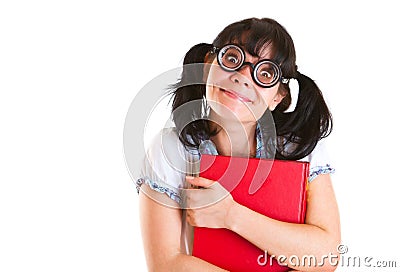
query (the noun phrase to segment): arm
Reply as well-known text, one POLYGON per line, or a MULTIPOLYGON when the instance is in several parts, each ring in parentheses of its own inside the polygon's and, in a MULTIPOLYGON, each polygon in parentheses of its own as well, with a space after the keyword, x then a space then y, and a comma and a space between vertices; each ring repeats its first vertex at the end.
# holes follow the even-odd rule
MULTIPOLYGON (((319 175, 314 181, 309 184, 306 219, 304 224, 295 224, 287 223, 275 220, 254 212, 247 208, 236 203, 232 207, 228 214, 228 228, 234 231, 248 240, 260 248, 267 249, 270 254, 274 254, 275 256, 284 255, 288 257, 293 255, 297 256, 314 255, 319 263, 322 259, 322 255, 337 254, 337 246, 340 242, 340 227, 338 209, 329 175, 319 175), (269 230, 266 232, 259 232, 260 229, 269 230)), ((329 264, 328 260, 325 260, 325 266, 319 268, 319 270, 327 271, 336 269, 329 264)), ((316 271, 318 267, 306 267, 291 267, 293 268, 306 271, 316 271)))
MULTIPOLYGON (((271 255, 279 256, 283 255, 288 258, 293 255, 298 256, 300 260, 306 255, 312 255, 316 257, 317 263, 321 262, 322 256, 331 254, 337 254, 337 246, 340 242, 340 228, 338 208, 336 202, 329 174, 323 174, 314 179, 309 185, 308 194, 306 219, 304 224, 294 224, 275 220, 261 214, 255 212, 233 201, 230 197, 225 198, 221 201, 205 209, 189 210, 189 222, 194 225, 212 226, 225 227, 237 233, 261 249, 266 250, 271 255), (215 222, 214 218, 219 218, 219 222, 215 222), (218 210, 219 216, 215 216, 218 210), (211 214, 214 216, 207 216, 211 214)), ((329 265, 329 260, 325 259, 324 266, 291 266, 289 262, 285 262, 293 269, 307 271, 333 271, 337 267, 329 265)), ((206 187, 210 185, 210 181, 201 178, 197 178, 190 183, 206 187)))
POLYGON ((180 252, 181 218, 182 214, 177 204, 165 195, 154 191, 144 184, 139 195, 141 228, 146 259, 149 271, 226 271, 195 257, 186 255, 180 252))

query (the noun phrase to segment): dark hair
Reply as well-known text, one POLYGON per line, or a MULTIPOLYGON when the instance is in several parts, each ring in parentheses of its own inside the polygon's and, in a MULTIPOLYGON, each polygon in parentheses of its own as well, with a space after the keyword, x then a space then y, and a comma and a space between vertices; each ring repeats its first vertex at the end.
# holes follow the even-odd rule
POLYGON ((205 118, 205 112, 207 107, 205 97, 206 88, 203 82, 204 65, 205 55, 211 51, 213 47, 211 44, 202 43, 192 47, 186 54, 183 63, 183 69, 181 78, 177 83, 172 86, 172 114, 173 120, 177 129, 180 141, 187 147, 192 148, 198 148, 202 140, 208 139, 212 136, 216 135, 217 131, 209 126, 209 122, 205 118), (199 64, 192 66, 189 64, 199 64), (184 105, 189 105, 185 107, 184 105))
MULTIPOLYGON (((181 142, 187 147, 198 147, 201 141, 215 135, 217 131, 210 129, 209 121, 202 119, 207 106, 205 100, 205 84, 185 85, 191 82, 202 82, 204 69, 194 72, 184 68, 186 64, 197 63, 204 63, 214 46, 219 48, 228 43, 235 43, 240 45, 250 54, 258 57, 267 44, 272 50, 273 60, 280 64, 283 77, 297 79, 299 83, 299 95, 296 108, 293 112, 285 113, 291 102, 290 90, 287 84, 282 84, 278 91, 286 95, 272 113, 276 129, 275 159, 297 160, 303 158, 311 153, 320 139, 328 136, 332 129, 332 118, 321 92, 313 80, 297 71, 295 49, 292 39, 284 27, 274 20, 267 18, 250 18, 228 25, 216 38, 212 44, 201 43, 192 47, 187 53, 184 59, 184 67, 181 78, 173 87, 172 117, 178 130, 181 142), (189 113, 182 114, 175 110, 186 103, 194 100, 199 102, 189 113)), ((264 142, 269 142, 268 129, 262 129, 264 142)), ((265 117, 258 120, 260 127, 267 126, 265 117)))

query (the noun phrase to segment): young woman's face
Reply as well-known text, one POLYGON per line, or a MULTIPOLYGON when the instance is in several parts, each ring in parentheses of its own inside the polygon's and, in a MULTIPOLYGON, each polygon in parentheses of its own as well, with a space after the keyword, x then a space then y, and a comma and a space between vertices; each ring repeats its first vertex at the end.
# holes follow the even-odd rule
MULTIPOLYGON (((255 83, 252 77, 252 68, 248 65, 244 65, 240 70, 233 72, 229 72, 222 69, 219 65, 216 57, 213 61, 207 78, 206 97, 212 111, 219 115, 224 117, 231 116, 243 123, 246 122, 254 122, 261 118, 268 107, 272 111, 276 106, 281 101, 283 97, 278 91, 280 84, 278 82, 275 86, 268 88, 261 87, 255 83)), ((245 56, 244 61, 255 64, 262 59, 272 59, 271 52, 267 46, 261 53, 259 58, 252 56, 244 50, 245 56)))

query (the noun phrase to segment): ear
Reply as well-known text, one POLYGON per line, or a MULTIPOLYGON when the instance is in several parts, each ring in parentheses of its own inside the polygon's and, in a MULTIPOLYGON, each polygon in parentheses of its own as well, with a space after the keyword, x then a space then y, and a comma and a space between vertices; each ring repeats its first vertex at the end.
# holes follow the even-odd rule
POLYGON ((276 107, 283 99, 286 95, 280 93, 282 92, 278 91, 274 97, 271 104, 272 105, 268 105, 270 106, 268 107, 270 111, 273 111, 276 107))

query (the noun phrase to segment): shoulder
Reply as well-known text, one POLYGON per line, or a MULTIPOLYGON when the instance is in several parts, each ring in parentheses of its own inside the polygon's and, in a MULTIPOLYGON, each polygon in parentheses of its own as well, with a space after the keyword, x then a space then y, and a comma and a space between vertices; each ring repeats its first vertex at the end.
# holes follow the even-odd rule
POLYGON ((183 144, 179 141, 179 138, 177 133, 176 128, 172 127, 168 128, 165 128, 159 131, 154 137, 151 141, 151 142, 147 150, 147 153, 157 153, 157 155, 163 154, 167 155, 171 155, 171 153, 176 153, 177 149, 181 149, 183 148, 183 144))
POLYGON ((183 144, 180 141, 177 132, 175 128, 165 128, 158 133, 153 139, 146 153, 147 158, 149 163, 159 171, 174 171, 184 173, 185 171, 185 159, 187 151, 183 144))
POLYGON ((329 156, 326 139, 321 139, 317 144, 312 153, 305 157, 300 160, 301 161, 306 161, 310 163, 309 169, 310 167, 309 181, 311 181, 321 174, 325 174, 334 173, 335 170, 332 165, 331 159, 329 156))
POLYGON ((169 197, 179 202, 179 189, 182 188, 186 171, 186 162, 187 152, 184 146, 180 141, 177 132, 175 128, 165 128, 155 135, 148 148, 142 165, 141 176, 137 184, 138 188, 144 183, 154 190, 162 193, 166 193, 169 197))

